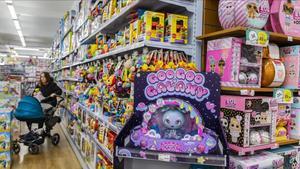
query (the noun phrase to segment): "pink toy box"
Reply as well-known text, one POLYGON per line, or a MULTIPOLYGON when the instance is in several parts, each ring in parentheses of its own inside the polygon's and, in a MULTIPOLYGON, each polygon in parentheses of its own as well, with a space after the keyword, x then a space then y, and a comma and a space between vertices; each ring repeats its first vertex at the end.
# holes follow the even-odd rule
POLYGON ((230 156, 229 169, 283 169, 284 161, 284 157, 281 156, 274 153, 268 152, 261 152, 257 154, 252 156, 238 157, 234 156, 230 156))
POLYGON ((270 25, 267 29, 271 31, 270 29, 271 27, 274 32, 282 33, 291 36, 300 36, 300 1, 298 0, 273 0, 271 8, 269 24, 270 25))
POLYGON ((256 150, 265 149, 276 147, 275 140, 274 136, 276 127, 276 118, 277 102, 273 98, 267 97, 247 97, 223 95, 221 98, 221 121, 226 134, 228 143, 230 148, 236 151, 241 155, 243 155, 247 152, 252 152, 256 150))
POLYGON ((294 89, 300 89, 300 45, 296 45, 298 46, 294 46, 284 47, 280 48, 281 55, 284 59, 284 63, 286 68, 286 77, 285 81, 283 85, 285 88, 294 89))
POLYGON ((221 86, 233 87, 256 88, 260 88, 261 78, 261 68, 263 52, 263 48, 244 44, 241 38, 230 37, 226 38, 208 41, 206 65, 206 72, 214 72, 219 74, 221 78, 221 86))
POLYGON ((228 29, 233 27, 240 26, 255 28, 260 29, 264 27, 268 20, 270 8, 268 0, 220 0, 219 5, 218 14, 219 12, 219 18, 221 25, 224 29, 228 29))
POLYGON ((296 139, 300 139, 300 98, 298 97, 294 99, 298 101, 292 104, 291 121, 291 125, 290 138, 296 139))
POLYGON ((284 157, 284 169, 298 169, 300 168, 298 154, 298 148, 297 148, 293 146, 284 146, 277 149, 269 150, 267 151, 273 153, 274 153, 279 155, 283 157, 284 157))

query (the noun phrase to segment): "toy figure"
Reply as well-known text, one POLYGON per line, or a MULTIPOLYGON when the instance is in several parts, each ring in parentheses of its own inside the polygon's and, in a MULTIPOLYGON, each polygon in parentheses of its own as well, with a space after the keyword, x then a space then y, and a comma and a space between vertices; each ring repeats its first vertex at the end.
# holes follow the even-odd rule
POLYGON ((249 3, 247 6, 247 11, 249 19, 250 18, 255 19, 257 14, 259 13, 256 3, 249 3))
POLYGON ((231 137, 232 137, 232 141, 233 143, 237 143, 238 139, 239 136, 240 138, 241 128, 241 123, 240 125, 241 120, 241 116, 235 116, 237 117, 232 117, 230 120, 229 128, 231 137))
POLYGON ((220 77, 222 77, 224 73, 225 61, 224 62, 223 58, 221 58, 218 63, 219 69, 219 73, 220 77))
POLYGON ((182 128, 183 127, 185 122, 185 118, 184 116, 179 110, 175 109, 170 109, 166 111, 165 111, 163 116, 162 119, 164 127, 166 127, 166 129, 164 132, 163 138, 170 139, 174 139, 178 140, 182 138, 184 134, 184 130, 183 132, 182 128))
POLYGON ((215 70, 215 65, 216 67, 215 62, 215 61, 213 57, 211 56, 209 57, 210 63, 210 72, 213 72, 214 74, 215 70))

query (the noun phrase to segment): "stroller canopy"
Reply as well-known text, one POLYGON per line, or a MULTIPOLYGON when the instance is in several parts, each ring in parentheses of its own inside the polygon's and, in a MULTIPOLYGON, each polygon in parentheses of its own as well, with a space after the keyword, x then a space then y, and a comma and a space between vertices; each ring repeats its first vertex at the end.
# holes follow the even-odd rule
POLYGON ((23 121, 41 119, 45 117, 43 110, 39 101, 35 98, 31 96, 25 96, 19 101, 18 106, 14 114, 15 117, 19 120, 23 121))

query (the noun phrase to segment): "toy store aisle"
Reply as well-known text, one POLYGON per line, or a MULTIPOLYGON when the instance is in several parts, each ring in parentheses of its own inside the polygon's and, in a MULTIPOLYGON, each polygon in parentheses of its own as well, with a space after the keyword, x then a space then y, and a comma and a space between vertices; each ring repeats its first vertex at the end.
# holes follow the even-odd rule
MULTIPOLYGON (((13 158, 12 169, 67 169, 81 169, 80 165, 65 136, 61 130, 61 129, 58 124, 54 130, 54 132, 58 132, 60 134, 61 138, 60 142, 57 146, 53 146, 49 141, 51 140, 46 139, 45 144, 41 145, 40 148, 40 153, 36 155, 31 155, 33 154, 28 153, 28 147, 24 146, 21 146, 21 152, 17 155, 13 155, 13 158)), ((22 128, 25 128, 25 124, 24 127, 22 128)))

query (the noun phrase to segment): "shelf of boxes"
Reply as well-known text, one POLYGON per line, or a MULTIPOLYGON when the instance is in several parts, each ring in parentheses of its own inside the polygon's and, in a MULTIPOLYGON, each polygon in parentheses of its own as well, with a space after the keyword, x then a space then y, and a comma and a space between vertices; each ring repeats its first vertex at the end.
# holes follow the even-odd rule
MULTIPOLYGON (((140 8, 155 11, 164 11, 179 14, 189 15, 189 33, 188 44, 175 44, 164 42, 147 41, 145 40, 124 46, 120 46, 106 53, 97 55, 90 59, 87 59, 80 62, 76 62, 60 67, 52 68, 52 73, 55 74, 67 69, 81 65, 88 64, 95 61, 107 58, 111 58, 121 54, 129 53, 138 50, 140 50, 144 47, 183 51, 187 55, 191 56, 193 60, 197 60, 200 53, 197 53, 200 51, 196 41, 193 37, 198 34, 202 30, 198 27, 202 25, 199 23, 201 15, 197 11, 201 6, 201 0, 154 0, 134 0, 128 5, 120 10, 103 23, 94 31, 88 33, 86 37, 82 41, 78 42, 79 46, 69 53, 55 59, 52 64, 60 65, 60 62, 65 59, 72 56, 75 52, 81 46, 86 44, 95 43, 96 37, 101 33, 115 33, 129 23, 129 19, 127 17, 132 11, 140 8)), ((107 128, 116 133, 120 132, 120 126, 117 126, 110 122, 108 117, 103 116, 101 112, 94 113, 87 107, 79 103, 79 107, 86 113, 107 125, 107 128)), ((89 17, 85 15, 85 11, 81 11, 81 22, 77 25, 73 25, 75 36, 76 39, 76 33, 79 32, 90 23, 89 17)), ((113 160, 113 156, 106 147, 101 144, 90 134, 88 135, 95 140, 94 141, 108 159, 113 160)), ((57 78, 61 81, 72 81, 76 82, 75 78, 57 78)), ((215 159, 222 167, 224 162, 226 157, 222 156, 219 160, 215 159)), ((73 97, 75 94, 62 88, 65 93, 73 97)), ((97 0, 90 9, 96 8, 100 0, 97 0)), ((197 158, 195 157, 192 163, 197 163, 197 158)), ((206 159, 209 161, 207 157, 204 157, 204 161, 206 159)), ((199 161, 203 158, 199 156, 199 161)), ((177 156, 179 160, 181 157, 177 156)), ((156 158, 151 160, 157 160, 156 158)), ((186 156, 187 160, 188 156, 186 156)))

